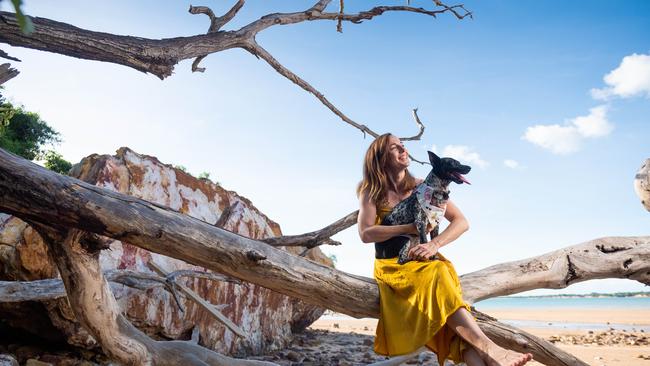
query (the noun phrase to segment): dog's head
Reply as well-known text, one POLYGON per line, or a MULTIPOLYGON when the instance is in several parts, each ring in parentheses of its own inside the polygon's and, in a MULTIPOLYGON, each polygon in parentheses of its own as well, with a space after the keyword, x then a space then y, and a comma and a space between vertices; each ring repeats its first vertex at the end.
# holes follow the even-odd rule
MULTIPOLYGON (((471 184, 463 175, 467 174, 471 170, 470 166, 462 164, 456 160, 448 157, 441 158, 429 150, 429 158, 432 166, 432 170, 429 176, 434 174, 442 180, 452 181, 458 184, 466 183, 471 184)), ((429 180, 430 176, 426 178, 429 180)))

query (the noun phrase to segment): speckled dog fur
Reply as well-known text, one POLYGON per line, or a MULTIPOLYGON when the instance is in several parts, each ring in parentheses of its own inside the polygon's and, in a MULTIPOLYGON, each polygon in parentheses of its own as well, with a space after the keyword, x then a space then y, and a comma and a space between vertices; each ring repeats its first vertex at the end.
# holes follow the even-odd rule
MULTIPOLYGON (((452 180, 458 184, 464 183, 457 175, 467 174, 471 169, 471 167, 464 165, 452 158, 441 158, 432 152, 428 152, 432 170, 421 184, 425 184, 433 188, 432 204, 439 207, 445 207, 449 196, 449 185, 452 180)), ((412 194, 407 198, 396 205, 392 210, 382 221, 382 225, 397 225, 415 223, 418 232, 419 240, 419 244, 413 240, 409 244, 405 244, 400 251, 399 256, 398 263, 403 264, 411 260, 408 256, 408 252, 411 247, 415 245, 428 242, 427 237, 427 231, 428 219, 426 214, 419 204, 415 189, 412 194)), ((431 239, 438 235, 439 225, 436 224, 432 229, 431 234, 431 239)), ((430 259, 436 259, 433 255, 430 259)))

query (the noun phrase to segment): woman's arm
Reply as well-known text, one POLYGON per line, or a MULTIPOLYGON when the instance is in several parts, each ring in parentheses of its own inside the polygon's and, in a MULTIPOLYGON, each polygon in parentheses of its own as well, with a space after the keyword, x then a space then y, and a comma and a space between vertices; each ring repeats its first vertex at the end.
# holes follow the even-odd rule
POLYGON ((417 231, 414 224, 397 225, 391 226, 375 225, 376 216, 377 214, 376 205, 369 199, 365 193, 361 193, 359 198, 360 202, 360 207, 358 217, 358 229, 361 240, 365 243, 379 242, 384 241, 396 236, 406 234, 415 234, 417 231))
POLYGON ((448 200, 446 208, 445 217, 450 223, 447 228, 432 240, 430 242, 413 247, 409 252, 409 256, 413 258, 420 259, 428 258, 436 253, 442 246, 446 245, 455 240, 462 234, 469 229, 469 223, 460 210, 451 200, 448 200))
POLYGON ((437 243, 438 248, 439 248, 457 239, 460 235, 469 230, 469 223, 458 207, 450 200, 448 199, 445 213, 445 217, 450 223, 445 230, 432 240, 437 243))

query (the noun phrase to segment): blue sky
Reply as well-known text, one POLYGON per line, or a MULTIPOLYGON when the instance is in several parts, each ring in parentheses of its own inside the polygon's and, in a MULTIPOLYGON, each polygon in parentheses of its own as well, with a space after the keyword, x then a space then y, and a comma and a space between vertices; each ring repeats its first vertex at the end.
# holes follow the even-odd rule
MULTIPOLYGON (((474 167, 468 178, 474 185, 452 187, 452 199, 470 221, 471 230, 441 251, 452 260, 460 274, 502 262, 521 259, 604 236, 648 235, 650 217, 634 194, 632 183, 635 172, 650 155, 650 42, 650 1, 611 2, 467 1, 464 5, 475 13, 474 19, 459 21, 445 14, 436 19, 416 14, 390 13, 359 25, 345 24, 341 35, 333 22, 323 21, 271 28, 258 35, 258 42, 284 64, 322 92, 349 117, 377 131, 409 136, 417 132, 410 113, 415 106, 427 128, 422 141, 406 143, 413 155, 424 160, 428 148, 460 158, 474 167)), ((191 59, 177 64, 174 75, 164 81, 125 67, 1 45, 1 49, 20 59, 20 76, 6 84, 5 96, 39 114, 64 136, 58 148, 67 159, 75 162, 92 153, 112 153, 122 145, 141 153, 156 156, 163 162, 184 165, 192 173, 207 171, 225 187, 251 199, 257 207, 281 225, 285 234, 297 234, 321 228, 358 208, 354 189, 361 176, 361 162, 370 139, 342 122, 313 97, 243 50, 232 50, 208 56, 202 63, 206 73, 191 73, 191 59)), ((86 29, 155 38, 197 34, 207 31, 208 17, 188 14, 189 3, 145 1, 135 2, 27 1, 24 9, 27 14, 67 22, 86 29)), ((322 249, 337 256, 340 270, 372 276, 373 247, 359 241, 355 226, 334 237, 345 244, 322 249)), ((226 29, 235 29, 269 12, 303 10, 313 1, 250 1, 226 29)), ((642 284, 621 280, 599 280, 573 285, 560 293, 648 290, 642 284)), ((380 2, 348 2, 345 10, 354 11, 380 2)), ((229 2, 208 2, 217 13, 227 11, 229 2)), ((411 172, 423 178, 428 170, 415 163, 411 172)), ((415 6, 430 6, 431 1, 415 1, 415 6)))

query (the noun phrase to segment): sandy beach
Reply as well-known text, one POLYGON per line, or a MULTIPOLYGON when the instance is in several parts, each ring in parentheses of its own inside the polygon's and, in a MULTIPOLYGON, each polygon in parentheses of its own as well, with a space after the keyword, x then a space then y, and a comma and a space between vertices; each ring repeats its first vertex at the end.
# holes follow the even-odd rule
MULTIPOLYGON (((571 353, 590 365, 601 366, 650 366, 650 309, 557 309, 548 310, 503 309, 484 311, 489 315, 508 321, 531 321, 542 326, 522 327, 526 331, 550 341, 560 348, 571 353), (589 330, 590 325, 599 325, 597 330, 589 330)), ((284 365, 362 365, 386 359, 374 353, 372 349, 377 319, 356 319, 340 314, 327 314, 310 326, 306 332, 296 337, 288 348, 265 358, 284 365)), ((405 364, 437 365, 433 354, 427 352, 405 364)), ((532 361, 529 365, 542 365, 532 361)))

